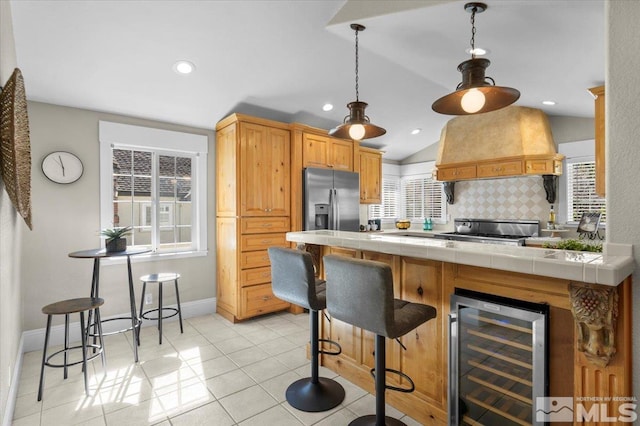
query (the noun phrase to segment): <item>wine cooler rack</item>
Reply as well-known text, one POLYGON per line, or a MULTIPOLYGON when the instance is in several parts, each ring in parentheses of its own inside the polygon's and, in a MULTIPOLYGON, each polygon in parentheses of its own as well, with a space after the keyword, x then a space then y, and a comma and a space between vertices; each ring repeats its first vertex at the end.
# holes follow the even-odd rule
POLYGON ((547 396, 547 342, 548 306, 518 301, 457 289, 451 300, 450 331, 450 379, 449 412, 451 424, 462 425, 500 425, 535 425, 535 397, 547 396))

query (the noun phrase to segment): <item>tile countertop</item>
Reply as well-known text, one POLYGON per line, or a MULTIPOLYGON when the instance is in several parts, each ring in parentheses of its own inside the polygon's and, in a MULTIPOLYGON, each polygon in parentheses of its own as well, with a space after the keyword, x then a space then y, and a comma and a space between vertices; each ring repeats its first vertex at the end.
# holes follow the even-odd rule
POLYGON ((634 272, 634 263, 630 245, 610 244, 611 250, 617 255, 562 250, 453 241, 430 238, 428 232, 410 232, 422 236, 403 236, 408 232, 355 232, 321 230, 313 231, 287 232, 287 241, 302 243, 350 248, 462 264, 502 270, 612 286, 616 286, 634 272))

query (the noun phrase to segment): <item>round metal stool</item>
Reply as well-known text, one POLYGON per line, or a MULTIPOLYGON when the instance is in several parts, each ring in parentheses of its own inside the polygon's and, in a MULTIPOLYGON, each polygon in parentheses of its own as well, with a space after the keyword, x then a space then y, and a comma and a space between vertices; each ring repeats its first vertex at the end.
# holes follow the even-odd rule
POLYGON ((57 368, 64 368, 64 379, 67 379, 68 367, 82 363, 84 378, 85 392, 89 397, 86 362, 100 356, 101 356, 103 368, 105 367, 105 359, 103 339, 99 308, 105 301, 100 298, 92 298, 82 298, 70 299, 50 304, 42 308, 42 312, 47 315, 47 320, 38 395, 38 401, 42 400, 43 389, 44 385, 44 370, 45 366, 57 368), (65 315, 65 329, 64 348, 48 356, 47 355, 47 349, 49 341, 52 318, 53 315, 65 315), (69 315, 73 313, 80 313, 81 346, 69 347, 69 315), (87 344, 88 334, 88 328, 85 328, 84 311, 94 311, 97 323, 97 337, 100 344, 87 344), (75 349, 82 349, 82 360, 68 363, 68 352, 75 349), (55 364, 51 362, 52 357, 62 353, 63 355, 63 364, 55 364), (90 356, 87 356, 87 348, 93 348, 97 351, 90 356))
POLYGON ((159 274, 151 274, 140 277, 140 279, 143 283, 140 310, 140 314, 141 318, 149 320, 154 320, 158 321, 159 339, 159 344, 162 344, 162 320, 170 318, 176 315, 179 315, 180 330, 183 334, 183 327, 179 294, 178 285, 179 274, 175 273, 161 273, 159 274), (146 288, 147 283, 159 283, 158 298, 158 308, 145 311, 143 311, 146 288), (177 304, 177 308, 169 307, 163 307, 163 282, 174 281, 175 291, 177 304), (158 312, 156 317, 150 317, 147 315, 154 312, 158 312), (164 311, 169 311, 173 313, 164 315, 164 311))

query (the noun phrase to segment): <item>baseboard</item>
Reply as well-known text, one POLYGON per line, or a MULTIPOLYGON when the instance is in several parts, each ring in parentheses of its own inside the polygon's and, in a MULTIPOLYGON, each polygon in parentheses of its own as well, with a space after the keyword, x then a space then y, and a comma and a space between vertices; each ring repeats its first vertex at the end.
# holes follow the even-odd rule
MULTIPOLYGON (((211 314, 216 312, 216 298, 210 298, 194 301, 181 303, 182 315, 183 319, 204 315, 211 314)), ((45 328, 31 330, 23 332, 21 340, 23 343, 21 352, 28 352, 42 349, 44 344, 45 328)), ((51 329, 49 346, 60 345, 64 343, 64 324, 53 326, 51 329)), ((123 329, 130 325, 130 320, 120 320, 116 321, 103 322, 103 332, 106 333, 123 329)), ((80 342, 80 325, 79 321, 69 323, 69 333, 70 343, 80 342)), ((125 317, 130 314, 123 313, 109 317, 103 317, 102 320, 125 317)), ((155 321, 143 321, 143 327, 155 325, 155 321)), ((175 316, 164 321, 170 322, 178 320, 178 316, 175 316)), ((176 307, 176 305, 168 305, 167 307, 176 307)), ((79 319, 75 314, 75 319, 79 319)))
POLYGON ((14 369, 12 376, 7 398, 7 402, 5 408, 2 412, 2 426, 9 426, 12 424, 13 418, 20 380, 23 357, 24 335, 22 335, 19 344, 15 360, 14 369))

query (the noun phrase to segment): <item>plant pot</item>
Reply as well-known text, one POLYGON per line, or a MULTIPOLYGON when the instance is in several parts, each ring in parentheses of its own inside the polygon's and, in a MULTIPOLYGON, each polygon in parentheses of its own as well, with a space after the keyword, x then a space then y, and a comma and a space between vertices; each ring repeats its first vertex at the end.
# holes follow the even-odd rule
POLYGON ((106 252, 110 253, 114 252, 118 252, 125 251, 127 248, 127 242, 126 238, 115 238, 117 239, 107 240, 106 243, 106 252))

